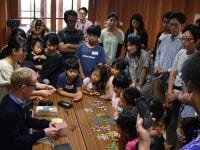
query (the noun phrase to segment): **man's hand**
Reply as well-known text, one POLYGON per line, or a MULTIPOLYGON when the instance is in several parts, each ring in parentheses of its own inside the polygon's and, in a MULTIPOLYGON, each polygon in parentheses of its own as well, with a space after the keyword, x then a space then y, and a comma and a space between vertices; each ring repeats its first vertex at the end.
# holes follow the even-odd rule
POLYGON ((58 134, 59 130, 57 128, 53 127, 48 127, 50 128, 46 128, 44 129, 45 133, 45 136, 48 137, 54 137, 58 134))

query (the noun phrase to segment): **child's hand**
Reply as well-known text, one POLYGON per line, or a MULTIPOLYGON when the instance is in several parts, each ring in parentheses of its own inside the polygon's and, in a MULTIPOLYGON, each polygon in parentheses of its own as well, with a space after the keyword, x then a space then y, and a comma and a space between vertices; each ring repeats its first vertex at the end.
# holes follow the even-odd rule
POLYGON ((72 100, 76 101, 80 101, 82 98, 82 93, 75 93, 74 95, 74 99, 72 100))
POLYGON ((96 92, 91 92, 88 94, 93 95, 100 96, 101 95, 100 92, 94 91, 96 92))
POLYGON ((109 95, 102 95, 99 97, 106 100, 110 100, 111 98, 110 99, 109 95))
POLYGON ((46 56, 44 55, 39 55, 40 59, 45 60, 46 60, 46 56))
POLYGON ((39 59, 40 57, 40 55, 35 55, 34 57, 33 55, 33 60, 39 59))
POLYGON ((35 65, 35 68, 39 70, 42 70, 42 65, 35 65))

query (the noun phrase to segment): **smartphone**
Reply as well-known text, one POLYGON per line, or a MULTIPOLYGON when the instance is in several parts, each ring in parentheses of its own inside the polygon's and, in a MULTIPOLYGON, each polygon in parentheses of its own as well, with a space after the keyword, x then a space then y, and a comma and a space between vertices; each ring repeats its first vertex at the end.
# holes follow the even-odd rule
POLYGON ((158 72, 154 73, 153 74, 154 77, 158 77, 162 74, 158 72))
POLYGON ((136 99, 136 106, 140 115, 141 118, 142 116, 143 120, 143 127, 146 129, 150 128, 152 126, 153 122, 152 117, 151 118, 149 107, 146 100, 144 96, 142 96, 136 99))

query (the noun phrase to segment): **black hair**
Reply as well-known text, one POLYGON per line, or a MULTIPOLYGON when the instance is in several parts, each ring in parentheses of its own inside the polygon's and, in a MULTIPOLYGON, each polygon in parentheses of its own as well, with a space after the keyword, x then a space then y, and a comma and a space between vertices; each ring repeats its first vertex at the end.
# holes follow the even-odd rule
POLYGON ((13 48, 15 48, 17 52, 19 49, 19 48, 23 48, 24 49, 26 45, 26 39, 25 39, 22 37, 18 35, 18 36, 11 37, 8 42, 8 45, 5 50, 5 56, 4 57, 11 55, 12 53, 13 48))
POLYGON ((67 58, 65 61, 65 67, 66 71, 70 69, 74 69, 79 70, 79 64, 77 58, 73 58, 75 57, 71 58, 67 58))
POLYGON ((78 9, 78 11, 82 10, 86 12, 86 16, 88 12, 88 11, 86 7, 82 7, 78 9))
POLYGON ((20 28, 16 27, 18 28, 14 28, 11 33, 10 37, 18 36, 18 35, 24 38, 25 40, 26 38, 26 34, 24 30, 20 28))
POLYGON ((58 45, 59 44, 59 40, 58 36, 55 32, 51 32, 47 34, 45 40, 45 44, 48 40, 50 44, 51 45, 58 45))
POLYGON ((42 38, 33 38, 31 41, 31 46, 32 50, 33 48, 38 41, 43 47, 44 42, 42 38))
POLYGON ((130 81, 129 80, 125 75, 121 74, 122 75, 119 75, 115 77, 114 78, 112 82, 113 86, 119 87, 123 89, 126 88, 128 88, 130 85, 130 81))
POLYGON ((107 17, 107 19, 114 18, 117 20, 118 20, 118 16, 117 16, 116 12, 110 12, 107 17))
POLYGON ((170 16, 171 16, 172 12, 165 12, 162 17, 162 19, 163 21, 165 17, 166 18, 169 20, 170 16))
POLYGON ((132 25, 132 20, 135 20, 139 22, 140 24, 139 25, 138 32, 141 33, 144 31, 144 24, 142 15, 138 13, 134 13, 131 18, 130 21, 129 31, 132 32, 134 31, 134 27, 132 25))
POLYGON ((199 70, 200 66, 200 51, 197 52, 193 54, 192 55, 192 56, 185 61, 182 68, 182 78, 186 85, 189 86, 189 90, 193 88, 195 88, 199 90, 200 90, 200 68, 199 70))
POLYGON ((116 122, 117 126, 124 132, 125 132, 129 135, 129 139, 125 139, 128 141, 124 143, 127 143, 129 140, 137 138, 137 133, 135 125, 136 126, 137 115, 137 111, 131 110, 133 111, 123 111, 120 113, 116 122))
POLYGON ((66 24, 67 22, 68 16, 72 16, 77 17, 78 16, 76 12, 77 11, 71 10, 67 10, 66 12, 65 10, 64 16, 64 20, 66 24))
POLYGON ((128 37, 128 42, 131 44, 136 46, 136 48, 137 48, 135 53, 137 57, 140 57, 141 55, 141 50, 142 48, 141 41, 138 37, 132 36, 129 38, 128 37))
POLYGON ((163 105, 159 99, 155 97, 151 96, 147 96, 149 97, 145 97, 146 100, 148 104, 150 112, 154 114, 153 115, 152 117, 157 119, 155 120, 158 121, 163 117, 164 111, 163 105))
POLYGON ((117 69, 121 71, 122 73, 126 68, 126 62, 123 60, 125 59, 123 59, 119 57, 120 58, 115 58, 115 59, 112 64, 111 67, 115 66, 116 68, 117 69))
POLYGON ((125 101, 126 99, 127 104, 134 106, 136 105, 135 100, 136 99, 142 96, 141 95, 141 94, 138 89, 134 87, 129 87, 131 88, 127 88, 122 91, 122 95, 124 99, 125 101))
POLYGON ((195 22, 195 25, 199 27, 200 29, 200 18, 197 18, 195 22))
POLYGON ((185 31, 189 31, 192 35, 194 39, 195 43, 196 42, 200 39, 200 28, 193 24, 189 24, 187 25, 183 28, 182 33, 187 32, 185 31))
POLYGON ((101 27, 98 25, 92 25, 88 27, 87 32, 88 35, 95 35, 99 37, 100 37, 101 33, 101 27))
POLYGON ((102 65, 96 65, 92 70, 91 72, 97 71, 97 69, 100 73, 101 78, 99 82, 96 84, 97 88, 100 92, 104 92, 102 91, 105 90, 105 87, 108 80, 108 72, 106 67, 102 65))
POLYGON ((171 14, 169 20, 174 19, 174 18, 178 20, 181 25, 185 23, 186 23, 186 17, 184 13, 180 12, 175 12, 171 14))

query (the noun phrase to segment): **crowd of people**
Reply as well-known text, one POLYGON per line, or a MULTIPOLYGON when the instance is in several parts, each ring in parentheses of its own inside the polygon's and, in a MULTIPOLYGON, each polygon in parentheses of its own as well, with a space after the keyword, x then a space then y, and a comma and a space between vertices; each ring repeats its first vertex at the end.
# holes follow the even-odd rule
POLYGON ((161 32, 159 32, 155 38, 149 40, 156 40, 154 49, 151 51, 148 46, 148 31, 145 27, 142 15, 138 13, 134 13, 131 17, 129 27, 125 33, 118 27, 119 19, 116 12, 110 12, 107 17, 107 26, 103 29, 98 25, 94 24, 86 18, 88 11, 84 6, 77 11, 71 10, 65 11, 64 16, 66 27, 57 32, 50 32, 43 21, 38 18, 33 20, 27 33, 18 27, 13 30, 7 45, 1 50, 0 59, 0 118, 3 122, 0 126, 0 149, 4 150, 19 149, 31 149, 33 143, 44 136, 53 137, 59 132, 53 123, 46 120, 37 120, 25 115, 25 107, 28 100, 37 99, 41 99, 50 95, 55 92, 66 97, 70 97, 76 102, 82 101, 83 94, 99 96, 103 99, 111 101, 112 108, 111 112, 113 118, 116 122, 118 130, 118 146, 120 150, 151 149, 168 150, 183 149, 185 150, 200 149, 199 131, 200 125, 198 118, 200 115, 200 73, 198 68, 200 67, 200 53, 198 52, 200 43, 200 29, 198 20, 196 24, 187 24, 185 15, 180 12, 166 12, 162 18, 163 27, 161 32), (142 96, 144 96, 149 109, 152 113, 152 117, 156 119, 153 124, 148 130, 144 129, 142 125, 143 119, 138 115, 138 111, 135 100, 142 96), (26 132, 25 127, 32 127, 39 130, 30 134, 26 132), (126 58, 121 58, 123 48, 125 50, 126 58))

